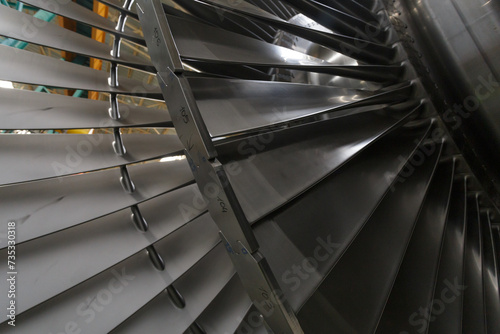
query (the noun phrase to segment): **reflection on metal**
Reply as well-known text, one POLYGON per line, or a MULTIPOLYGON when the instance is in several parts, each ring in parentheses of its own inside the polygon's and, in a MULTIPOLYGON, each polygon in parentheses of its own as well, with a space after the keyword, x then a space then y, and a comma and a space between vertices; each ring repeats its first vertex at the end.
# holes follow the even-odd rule
MULTIPOLYGON (((352 1, 331 5, 327 2, 287 1, 240 1, 235 3, 215 0, 178 1, 184 9, 182 16, 158 1, 138 1, 139 15, 169 110, 199 187, 209 204, 209 212, 221 230, 221 237, 249 295, 273 332, 286 333, 307 332, 392 333, 406 330, 415 331, 408 319, 413 312, 433 299, 447 217, 454 208, 450 206, 453 180, 468 170, 462 159, 458 164, 456 149, 449 139, 431 104, 420 102, 426 95, 417 71, 406 62, 407 70, 396 70, 411 56, 388 25, 390 17, 352 1), (379 183, 374 183, 373 194, 360 215, 330 211, 322 215, 311 212, 311 207, 320 212, 328 210, 327 182, 330 178, 339 184, 339 191, 347 191, 349 175, 359 166, 376 171, 375 161, 385 149, 383 141, 395 148, 393 155, 399 155, 400 166, 386 164, 378 169, 379 183), (338 239, 336 255, 320 266, 316 258, 306 256, 312 251, 304 246, 304 240, 329 226, 337 229, 341 224, 345 230, 326 236, 338 239), (186 71, 181 62, 190 64, 216 77, 193 75, 186 71), (340 48, 338 43, 355 43, 365 41, 362 56, 353 49, 340 48), (287 21, 272 12, 271 4, 288 10, 287 21), (259 80, 247 70, 267 72, 271 77, 259 80), (408 132, 413 131, 414 140, 396 147, 408 132), (391 86, 395 79, 401 83, 412 80, 412 84, 391 86), (297 260, 308 273, 299 273, 297 260), (312 19, 303 19, 295 10, 300 11, 312 19), (294 212, 299 203, 305 214, 294 212), (310 221, 316 214, 322 225, 310 221), (416 265, 423 258, 430 259, 424 265, 416 265), (386 59, 366 56, 385 54, 386 59), (264 298, 255 291, 263 291, 269 299, 264 298), (269 40, 273 28, 277 38, 269 40), (340 221, 328 220, 338 214, 340 221), (269 295, 266 286, 275 290, 269 295), (371 164, 362 163, 375 159, 371 164)), ((359 184, 354 194, 364 186, 359 184)))
MULTIPOLYGON (((255 333, 480 334, 500 332, 500 220, 497 176, 498 126, 496 111, 499 63, 494 56, 498 46, 498 4, 484 1, 328 0, 105 0, 95 1, 23 0, 17 4, 0 5, 0 132, 0 259, 7 259, 9 227, 16 225, 16 319, 1 316, 0 333, 179 333, 188 334, 255 333), (64 25, 44 22, 57 15, 64 25), (63 56, 75 56, 73 63, 60 61, 63 56)), ((7 310, 12 297, 0 296, 0 309, 7 310)), ((0 272, 9 272, 7 261, 1 261, 0 272)), ((0 292, 11 288, 3 279, 0 292)))

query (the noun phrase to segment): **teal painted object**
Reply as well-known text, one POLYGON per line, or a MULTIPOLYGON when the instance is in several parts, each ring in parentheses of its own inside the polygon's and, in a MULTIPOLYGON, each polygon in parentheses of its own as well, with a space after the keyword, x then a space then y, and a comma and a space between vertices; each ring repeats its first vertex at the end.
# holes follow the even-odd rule
POLYGON ((46 87, 44 86, 39 86, 33 91, 38 92, 45 92, 50 94, 50 93, 46 87))
MULTIPOLYGON (((3 40, 0 44, 9 46, 14 47, 20 49, 24 49, 27 47, 28 43, 20 41, 10 38, 3 40)), ((51 22, 56 16, 55 14, 47 12, 43 10, 38 10, 33 16, 37 18, 47 22, 51 22)), ((36 10, 36 8, 28 6, 24 6, 23 2, 9 2, 6 0, 0 0, 1 4, 8 6, 8 7, 15 6, 18 11, 23 11, 23 9, 32 9, 36 10)), ((50 93, 45 86, 39 86, 34 90, 37 92, 43 92, 50 93)), ((76 57, 74 62, 82 65, 87 60, 82 57, 76 57)), ((80 97, 86 93, 85 91, 81 90, 76 90, 73 95, 75 97, 80 97)))
MULTIPOLYGON (((5 45, 18 48, 19 49, 25 49, 28 44, 28 43, 20 41, 10 38, 7 39, 1 42, 2 45, 5 45)), ((34 18, 35 17, 42 20, 47 22, 51 22, 56 16, 55 14, 51 13, 41 10, 38 11, 38 12, 34 14, 34 18)), ((23 7, 22 2, 20 6, 18 2, 15 7, 22 12, 23 7)), ((4 4, 8 6, 8 3, 4 0, 0 0, 4 4)))
MULTIPOLYGON (((13 47, 20 49, 24 49, 27 47, 28 43, 9 38, 2 41, 1 44, 13 47)), ((55 14, 47 12, 42 10, 38 10, 33 16, 37 18, 47 22, 51 22, 56 16, 55 14)), ((20 2, 16 2, 16 9, 23 12, 24 5, 20 2)), ((41 92, 44 91, 49 93, 47 89, 43 86, 39 86, 35 91, 41 92)), ((0 0, 3 4, 10 7, 8 2, 5 0, 0 0)))
POLYGON ((86 91, 80 90, 76 90, 73 95, 73 97, 81 97, 85 92, 86 91))

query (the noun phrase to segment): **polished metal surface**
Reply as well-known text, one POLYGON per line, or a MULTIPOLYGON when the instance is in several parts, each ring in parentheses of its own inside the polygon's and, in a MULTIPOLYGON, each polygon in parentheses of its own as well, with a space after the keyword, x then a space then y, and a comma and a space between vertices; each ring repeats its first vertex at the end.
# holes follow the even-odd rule
MULTIPOLYGON (((124 193, 120 180, 120 168, 109 169, 80 175, 74 175, 34 182, 28 182, 0 187, 0 196, 4 199, 0 205, 3 212, 9 212, 9 219, 23 223, 18 227, 20 235, 16 241, 20 243, 66 229, 105 215, 151 199, 189 183, 193 181, 189 168, 185 160, 168 162, 155 162, 130 166, 128 172, 136 188, 141 190, 133 194, 124 193), (64 215, 70 207, 72 215, 63 220, 57 218, 64 215), (164 180, 167 175, 176 175, 175 179, 164 180), (90 212, 86 206, 81 206, 81 202, 93 208, 90 212), (92 190, 99 190, 99 194, 94 194, 92 190)), ((0 225, 0 233, 7 233, 7 225, 0 225)), ((8 240, 0 240, 0 248, 5 248, 8 240)))
POLYGON ((218 12, 218 14, 237 21, 243 17, 233 14, 236 13, 243 14, 282 30, 293 34, 333 49, 341 53, 347 53, 352 57, 361 60, 368 61, 378 61, 382 64, 390 64, 395 55, 395 50, 385 45, 373 42, 368 39, 362 39, 338 34, 319 26, 298 24, 294 20, 285 21, 259 8, 244 1, 233 2, 229 2, 222 0, 201 0, 189 1, 185 0, 179 2, 188 9, 212 10, 218 12), (205 3, 217 6, 216 9, 201 5, 205 3))
MULTIPOLYGON (((73 287, 69 293, 60 294, 44 303, 42 307, 38 306, 19 315, 19 326, 13 327, 4 322, 0 324, 1 333, 16 333, 21 330, 25 333, 48 332, 58 329, 64 330, 66 323, 77 315, 76 323, 78 327, 92 333, 108 333, 125 319, 133 314, 185 273, 219 243, 216 227, 207 214, 196 220, 156 243, 155 246, 159 253, 168 258, 164 271, 158 271, 149 260, 149 256, 146 250, 142 251, 84 282, 73 287), (112 291, 121 291, 112 293, 113 303, 105 305, 108 312, 112 312, 113 317, 100 317, 96 311, 91 312, 86 306, 92 302, 91 296, 96 296, 102 290, 110 291, 108 285, 111 280, 116 288, 112 291)), ((98 303, 97 307, 103 307, 102 303, 98 303)))
POLYGON ((22 0, 22 2, 27 4, 53 13, 91 26, 127 39, 141 45, 145 45, 143 37, 135 33, 117 30, 115 24, 109 20, 90 10, 71 1, 49 0, 22 0))
POLYGON ((349 36, 355 37, 359 36, 371 40, 378 40, 383 41, 387 34, 383 29, 379 29, 379 23, 371 20, 367 21, 358 18, 358 17, 347 14, 339 10, 316 1, 298 0, 287 0, 285 1, 307 16, 314 17, 317 22, 330 29, 349 36), (376 36, 370 36, 368 31, 380 31, 376 36))
POLYGON ((228 176, 242 208, 248 220, 254 222, 265 215, 275 210, 318 182, 371 144, 402 124, 417 110, 409 110, 395 115, 388 115, 384 113, 369 112, 346 116, 293 128, 282 130, 272 134, 274 139, 271 143, 267 144, 264 137, 244 140, 234 149, 234 153, 223 161, 236 161, 243 172, 228 176), (288 138, 278 139, 283 135, 288 133, 288 138))
MULTIPOLYGON (((349 2, 334 4, 323 1, 284 1, 298 11, 276 1, 240 1, 199 0, 178 2, 185 10, 182 15, 171 10, 172 3, 164 7, 166 23, 155 8, 155 19, 162 25, 163 43, 154 45, 153 62, 167 68, 161 55, 181 60, 208 76, 185 75, 186 68, 174 67, 171 73, 161 74, 163 92, 200 189, 208 197, 206 190, 212 179, 206 177, 205 158, 221 164, 225 174, 219 174, 220 167, 212 163, 226 196, 220 199, 222 214, 215 206, 208 210, 221 229, 223 240, 250 297, 265 281, 260 274, 267 267, 280 288, 299 320, 300 329, 292 318, 285 323, 271 319, 260 299, 253 302, 273 332, 293 333, 304 331, 308 333, 367 333, 420 332, 411 319, 413 311, 432 302, 438 284, 435 278, 461 268, 441 266, 441 256, 451 256, 441 247, 444 241, 449 242, 448 216, 456 204, 452 199, 453 181, 457 173, 457 183, 466 173, 462 160, 456 162, 456 151, 432 106, 424 99, 426 82, 420 81, 419 67, 394 72, 401 85, 389 87, 390 77, 376 77, 364 69, 377 65, 376 71, 400 66, 399 62, 413 57, 404 41, 396 46, 397 37, 381 4, 349 2), (253 250, 239 247, 233 229, 246 223, 250 222, 259 243, 253 250), (314 257, 318 236, 335 237, 335 248, 322 263, 314 257), (370 41, 362 48, 366 55, 377 55, 381 58, 355 56, 340 47, 339 43, 352 43, 357 38, 370 41), (246 216, 228 220, 224 214, 229 200, 228 213, 241 212, 246 216), (298 61, 280 58, 284 51, 295 56, 298 61), (336 71, 320 71, 317 64, 334 67, 336 71), (270 78, 256 73, 269 68, 270 78), (310 258, 316 261, 312 269, 305 267, 310 258), (299 263, 307 274, 296 272, 299 263), (192 119, 198 129, 188 129, 192 119), (213 144, 216 152, 204 153, 213 144), (178 75, 180 84, 169 78, 178 75), (294 289, 286 285, 292 282, 297 284, 294 289), (244 71, 235 65, 248 65, 244 71), (338 71, 349 68, 355 73, 338 71)), ((152 31, 156 24, 141 20, 147 31, 152 31)), ((197 333, 200 324, 194 322, 187 333, 197 333)), ((268 299, 273 310, 274 294, 268 299)))
MULTIPOLYGON (((443 243, 441 249, 440 261, 438 271, 435 282, 434 295, 433 299, 438 299, 442 298, 441 294, 445 289, 449 289, 449 282, 456 283, 461 286, 463 285, 464 248, 465 242, 467 183, 467 179, 459 179, 453 185, 450 201, 450 210, 447 219, 446 229, 443 238, 443 243)), ((460 292, 451 302, 447 304, 446 308, 441 315, 431 322, 427 323, 426 319, 419 319, 421 325, 418 329, 424 325, 428 328, 428 333, 434 334, 441 333, 460 333, 462 326, 462 318, 461 314, 463 309, 462 304, 463 295, 460 292)))
POLYGON ((410 84, 387 91, 377 92, 358 91, 340 88, 299 84, 228 79, 198 78, 188 79, 201 114, 212 137, 227 136, 250 131, 261 131, 268 127, 275 127, 290 122, 299 120, 306 117, 358 107, 372 105, 380 105, 397 102, 404 99, 412 89, 410 84))
MULTIPOLYGON (((500 197, 496 181, 499 140, 496 108, 498 93, 498 3, 485 0, 343 0, 103 0, 92 4, 108 14, 93 12, 91 1, 25 0, 25 6, 2 2, 0 9, 0 87, 0 258, 9 260, 12 225, 16 224, 16 323, 2 312, 0 333, 47 333, 290 334, 343 333, 374 334, 494 334, 500 330, 499 266, 500 262, 500 197), (460 113, 459 104, 474 111, 460 113), (105 33, 97 38, 94 28, 105 33), (56 15, 58 22, 45 23, 56 15)), ((6 310, 12 298, 1 296, 0 308, 6 310)), ((3 273, 14 270, 6 260, 0 264, 3 273)), ((0 291, 12 289, 10 281, 0 281, 0 291)))
POLYGON ((403 70, 399 65, 370 65, 350 66, 336 65, 314 57, 303 54, 299 52, 260 41, 207 25, 171 16, 167 16, 168 23, 181 57, 196 67, 196 61, 203 62, 211 62, 219 64, 238 65, 250 65, 264 67, 286 68, 344 76, 375 81, 394 81, 403 70))
MULTIPOLYGON (((178 211, 174 210, 179 203, 189 204, 190 197, 195 190, 188 188, 145 202, 141 205, 141 209, 148 222, 150 229, 139 241, 136 237, 137 230, 130 222, 130 210, 123 210, 71 229, 26 243, 18 246, 19 251, 23 254, 25 276, 18 283, 18 287, 26 292, 19 297, 20 305, 18 310, 20 313, 71 288, 75 285, 88 279, 147 247, 177 230, 189 222, 178 211), (88 257, 74 261, 80 254, 88 254, 88 257), (43 278, 38 277, 38 272, 46 272, 43 278), (66 276, 59 275, 59 271, 64 271, 66 276), (164 216, 157 217, 156 211, 164 216), (96 229, 102 233, 96 234, 96 229), (109 251, 110 245, 114 251, 109 251), (83 266, 86 270, 82 271, 83 266)), ((2 252, 8 252, 5 248, 2 252)))
POLYGON ((36 134, 25 136, 17 136, 3 133, 0 137, 0 161, 2 165, 10 173, 0 174, 0 183, 3 185, 52 178, 57 178, 67 175, 125 165, 131 163, 139 162, 171 155, 177 155, 182 154, 182 147, 180 142, 174 135, 162 136, 142 136, 137 134, 123 135, 123 143, 128 151, 123 155, 116 155, 113 146, 114 136, 102 134, 98 136, 69 134, 54 135, 36 134), (33 171, 32 164, 36 165, 37 169, 33 171))
POLYGON ((394 192, 387 192, 364 225, 362 229, 316 290, 298 312, 298 316, 306 333, 334 332, 355 333, 370 333, 375 330, 382 310, 393 285, 397 273, 419 214, 421 204, 427 192, 442 150, 438 148, 411 177, 402 184, 396 186, 394 192))
POLYGON ((500 318, 493 316, 500 314, 500 299, 495 297, 500 296, 498 282, 499 278, 498 273, 498 269, 496 259, 494 242, 492 236, 492 229, 490 217, 490 212, 481 213, 481 230, 483 238, 482 242, 483 248, 483 275, 484 297, 484 301, 486 320, 486 328, 487 332, 495 333, 500 331, 500 318))
POLYGON ((439 263, 443 233, 450 208, 449 203, 454 174, 455 161, 447 161, 440 164, 436 171, 415 225, 403 259, 390 294, 376 328, 376 333, 397 333, 407 330, 411 327, 408 321, 414 311, 423 305, 428 305, 432 302, 435 285, 435 279, 439 263), (421 259, 428 259, 422 262, 421 259))
POLYGON ((500 64, 498 60, 500 33, 500 7, 497 1, 469 0, 424 0, 420 1, 404 0, 400 9, 407 17, 407 22, 412 26, 414 37, 420 43, 416 45, 427 61, 425 66, 429 68, 433 81, 427 89, 434 91, 435 97, 441 104, 444 99, 447 104, 442 106, 439 111, 446 118, 445 122, 468 162, 485 187, 497 206, 500 206, 500 177, 498 171, 500 167, 500 114, 498 108, 500 101, 500 64))
POLYGON ((119 77, 119 87, 113 87, 108 84, 109 75, 102 71, 96 70, 53 58, 6 46, 0 44, 0 54, 3 60, 0 64, 1 79, 4 80, 37 85, 43 85, 76 89, 107 92, 119 94, 128 94, 154 98, 160 98, 161 96, 159 87, 154 85, 145 85, 143 82, 132 79, 119 77))
POLYGON ((295 310, 298 311, 306 300, 318 286, 349 245, 350 241, 358 234, 380 200, 403 171, 398 156, 408 160, 418 148, 415 143, 419 143, 429 134, 429 126, 411 130, 402 128, 374 143, 372 148, 362 152, 329 176, 322 182, 302 195, 286 209, 269 216, 272 221, 257 225, 255 231, 263 252, 269 260, 275 274, 283 279, 282 289, 295 310), (297 277, 290 270, 296 264, 301 262, 303 257, 314 258, 319 237, 322 241, 330 240, 336 247, 325 251, 330 253, 326 260, 322 254, 315 273, 300 283, 300 290, 297 289, 297 277), (356 190, 361 188, 366 191, 360 193, 356 190), (307 229, 315 232, 306 234, 307 229))
POLYGON ((169 114, 163 110, 160 110, 120 103, 117 106, 120 115, 120 119, 109 119, 109 102, 75 98, 66 96, 33 92, 21 90, 12 90, 0 88, 0 122, 5 130, 28 129, 73 129, 135 127, 168 127, 172 126, 169 114))
POLYGON ((142 69, 152 69, 152 64, 139 57, 132 54, 120 53, 120 57, 112 57, 112 47, 98 42, 82 35, 52 24, 48 25, 45 22, 30 15, 22 13, 16 10, 1 6, 0 9, 0 35, 24 41, 49 47, 68 51, 83 55, 119 63, 125 65, 142 69), (27 31, 27 26, 32 27, 37 27, 35 32, 27 31))
POLYGON ((478 199, 478 195, 471 195, 467 200, 467 211, 466 238, 464 260, 464 285, 468 288, 464 290, 463 303, 463 309, 468 311, 463 313, 462 332, 465 334, 480 333, 484 333, 486 329, 485 324, 484 290, 482 273, 483 263, 483 254, 481 224, 482 225, 480 216, 478 199))
POLYGON ((185 308, 176 307, 169 297, 167 293, 163 292, 152 300, 149 304, 110 333, 130 333, 132 334, 144 331, 151 333, 158 333, 165 329, 165 323, 169 324, 169 331, 177 333, 184 333, 200 314, 225 286, 234 274, 234 268, 231 262, 226 255, 223 245, 219 244, 187 272, 174 283, 175 287, 185 300, 185 308))

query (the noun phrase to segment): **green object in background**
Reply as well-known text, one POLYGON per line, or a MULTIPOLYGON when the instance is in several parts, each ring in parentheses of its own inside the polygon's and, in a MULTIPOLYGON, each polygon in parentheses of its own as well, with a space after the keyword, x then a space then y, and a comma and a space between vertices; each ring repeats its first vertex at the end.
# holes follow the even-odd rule
MULTIPOLYGON (((20 41, 10 38, 7 39, 1 42, 2 45, 5 45, 18 48, 19 49, 25 49, 28 44, 28 43, 20 41)), ((38 10, 33 16, 37 18, 47 22, 51 22, 56 16, 55 14, 47 12, 43 10, 38 10)), ((16 9, 20 11, 22 11, 24 7, 22 3, 18 2, 16 5, 16 9)), ((10 7, 6 0, 0 0, 3 4, 10 7)))

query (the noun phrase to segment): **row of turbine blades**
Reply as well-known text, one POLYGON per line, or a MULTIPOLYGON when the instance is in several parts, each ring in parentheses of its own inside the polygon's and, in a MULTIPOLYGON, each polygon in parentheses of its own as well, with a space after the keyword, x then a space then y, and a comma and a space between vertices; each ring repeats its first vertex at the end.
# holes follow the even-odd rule
MULTIPOLYGON (((400 49, 381 1, 277 0, 164 0, 161 9, 169 27, 155 31, 142 21, 144 33, 126 28, 127 23, 138 26, 139 8, 130 0, 101 0, 118 19, 106 19, 85 7, 85 1, 25 0, 24 4, 105 32, 110 42, 106 44, 31 15, 0 5, 0 36, 109 63, 109 70, 98 70, 9 46, 0 46, 0 79, 28 87, 39 86, 98 92, 110 100, 96 100, 15 89, 0 89, 0 147, 4 173, 0 174, 0 254, 7 259, 7 222, 16 222, 18 268, 16 304, 16 330, 5 317, 0 325, 1 333, 56 333, 63 332, 102 333, 266 333, 271 330, 263 321, 261 305, 253 304, 220 240, 218 222, 212 219, 184 154, 191 147, 171 129, 180 119, 172 116, 174 96, 164 97, 170 112, 143 106, 164 99, 160 86, 145 79, 169 69, 184 80, 198 109, 210 145, 228 176, 234 195, 287 301, 305 333, 418 333, 423 327, 431 333, 495 333, 499 331, 498 254, 500 247, 497 215, 436 119, 430 106, 423 102, 417 79, 402 64, 405 55, 400 49), (150 46, 160 37, 171 36, 170 54, 157 54, 150 46), (125 48, 125 43, 141 50, 148 46, 151 60, 125 48), (158 129, 169 134, 124 133, 130 129, 158 129), (96 129, 94 134, 65 134, 70 129, 96 129), (29 135, 6 133, 21 129, 31 130, 29 135), (27 32, 26 25, 36 27, 35 33, 27 32)), ((0 307, 5 310, 10 300, 1 296, 0 307)), ((7 261, 1 262, 2 272, 8 272, 7 261)), ((8 291, 7 281, 2 281, 0 290, 8 291)))

